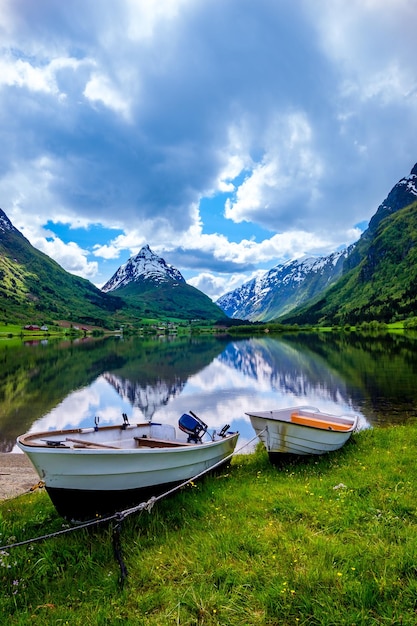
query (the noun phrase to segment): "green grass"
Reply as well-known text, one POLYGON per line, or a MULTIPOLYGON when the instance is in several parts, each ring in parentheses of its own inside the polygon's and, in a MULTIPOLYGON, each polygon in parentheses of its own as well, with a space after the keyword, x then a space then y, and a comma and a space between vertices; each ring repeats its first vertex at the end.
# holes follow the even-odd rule
MULTIPOLYGON (((254 625, 415 625, 417 621, 417 493, 415 477, 415 454, 416 424, 362 432, 336 453, 278 469, 270 465, 264 451, 235 457, 229 471, 187 488, 169 500, 163 500, 148 512, 124 520, 121 537, 128 578, 123 588, 119 583, 120 570, 113 553, 111 528, 98 527, 8 550, 0 559, 0 612, 10 625, 27 624, 114 625, 118 624, 159 625, 171 624, 254 625)), ((63 520, 57 516, 46 494, 38 492, 0 503, 1 545, 61 529, 63 520)))

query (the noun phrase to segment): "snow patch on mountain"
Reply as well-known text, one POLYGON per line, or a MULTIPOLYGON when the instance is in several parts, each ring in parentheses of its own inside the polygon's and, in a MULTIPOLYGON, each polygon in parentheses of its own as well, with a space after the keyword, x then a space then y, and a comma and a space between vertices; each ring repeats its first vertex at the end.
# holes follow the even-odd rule
POLYGON ((233 291, 222 296, 217 303, 229 317, 237 319, 247 319, 251 321, 268 321, 288 311, 294 306, 330 285, 341 273, 342 266, 352 247, 321 257, 309 257, 299 260, 291 260, 283 264, 279 264, 270 270, 246 283, 233 291))
POLYGON ((417 176, 413 175, 414 176, 411 175, 404 179, 403 183, 406 188, 407 192, 417 197, 417 188, 416 184, 417 176))
POLYGON ((4 232, 9 231, 16 231, 15 227, 13 226, 11 222, 3 211, 3 210, 0 209, 0 231, 4 232))

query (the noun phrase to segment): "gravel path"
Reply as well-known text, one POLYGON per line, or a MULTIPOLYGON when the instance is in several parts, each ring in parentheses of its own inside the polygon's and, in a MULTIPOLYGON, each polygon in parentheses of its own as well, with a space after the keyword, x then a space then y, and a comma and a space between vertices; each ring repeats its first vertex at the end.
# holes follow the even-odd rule
POLYGON ((0 501, 15 497, 24 493, 29 492, 31 488, 39 482, 39 478, 27 457, 23 454, 9 453, 0 453, 0 501))

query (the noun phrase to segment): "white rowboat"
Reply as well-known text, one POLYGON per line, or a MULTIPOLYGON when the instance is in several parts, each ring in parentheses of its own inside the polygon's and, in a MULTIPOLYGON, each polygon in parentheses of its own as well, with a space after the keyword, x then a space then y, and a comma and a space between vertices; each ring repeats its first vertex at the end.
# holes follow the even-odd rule
POLYGON ((276 463, 285 459, 287 455, 318 455, 339 449, 346 443, 357 426, 358 419, 356 415, 346 415, 340 416, 323 413, 318 409, 313 407, 300 406, 268 411, 248 412, 253 428, 268 452, 271 462, 276 463))
POLYGON ((206 425, 195 416, 197 423, 186 413, 180 420, 179 430, 172 425, 147 422, 131 425, 127 421, 127 417, 122 425, 31 433, 18 436, 17 445, 28 455, 59 514, 71 520, 87 520, 99 515, 107 515, 141 503, 143 499, 156 495, 224 462, 233 454, 238 438, 238 433, 227 432, 228 425, 218 434, 209 435, 206 425), (186 417, 186 428, 182 419, 186 417), (188 439, 182 432, 188 433, 188 439))

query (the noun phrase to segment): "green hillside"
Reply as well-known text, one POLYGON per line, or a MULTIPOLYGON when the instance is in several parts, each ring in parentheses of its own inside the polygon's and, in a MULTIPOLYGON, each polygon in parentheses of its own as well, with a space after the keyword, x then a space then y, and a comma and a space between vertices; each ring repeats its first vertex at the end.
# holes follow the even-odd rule
POLYGON ((157 286, 151 281, 141 280, 120 288, 111 292, 124 300, 144 316, 149 317, 169 317, 187 320, 199 319, 220 322, 228 319, 221 309, 206 295, 197 289, 186 283, 168 281, 157 286))
POLYGON ((380 222, 372 237, 360 242, 360 259, 355 267, 349 271, 330 289, 307 305, 280 319, 280 321, 305 324, 355 324, 365 321, 377 320, 383 322, 390 322, 415 316, 417 308, 417 201, 409 206, 398 211, 380 222))
POLYGON ((28 324, 51 324, 61 319, 79 325, 90 325, 110 329, 118 328, 121 324, 137 326, 142 323, 143 318, 190 320, 196 319, 214 322, 228 319, 221 309, 206 295, 186 283, 159 285, 145 281, 137 283, 110 293, 105 293, 86 280, 69 273, 53 260, 35 248, 30 243, 11 223, 0 208, 0 321, 6 323, 28 324))
POLYGON ((30 321, 36 323, 62 319, 78 323, 105 326, 111 325, 114 315, 123 308, 123 303, 119 298, 103 293, 90 282, 67 272, 57 263, 35 248, 16 229, 0 231, 0 317, 7 322, 18 321, 25 322, 30 321))

